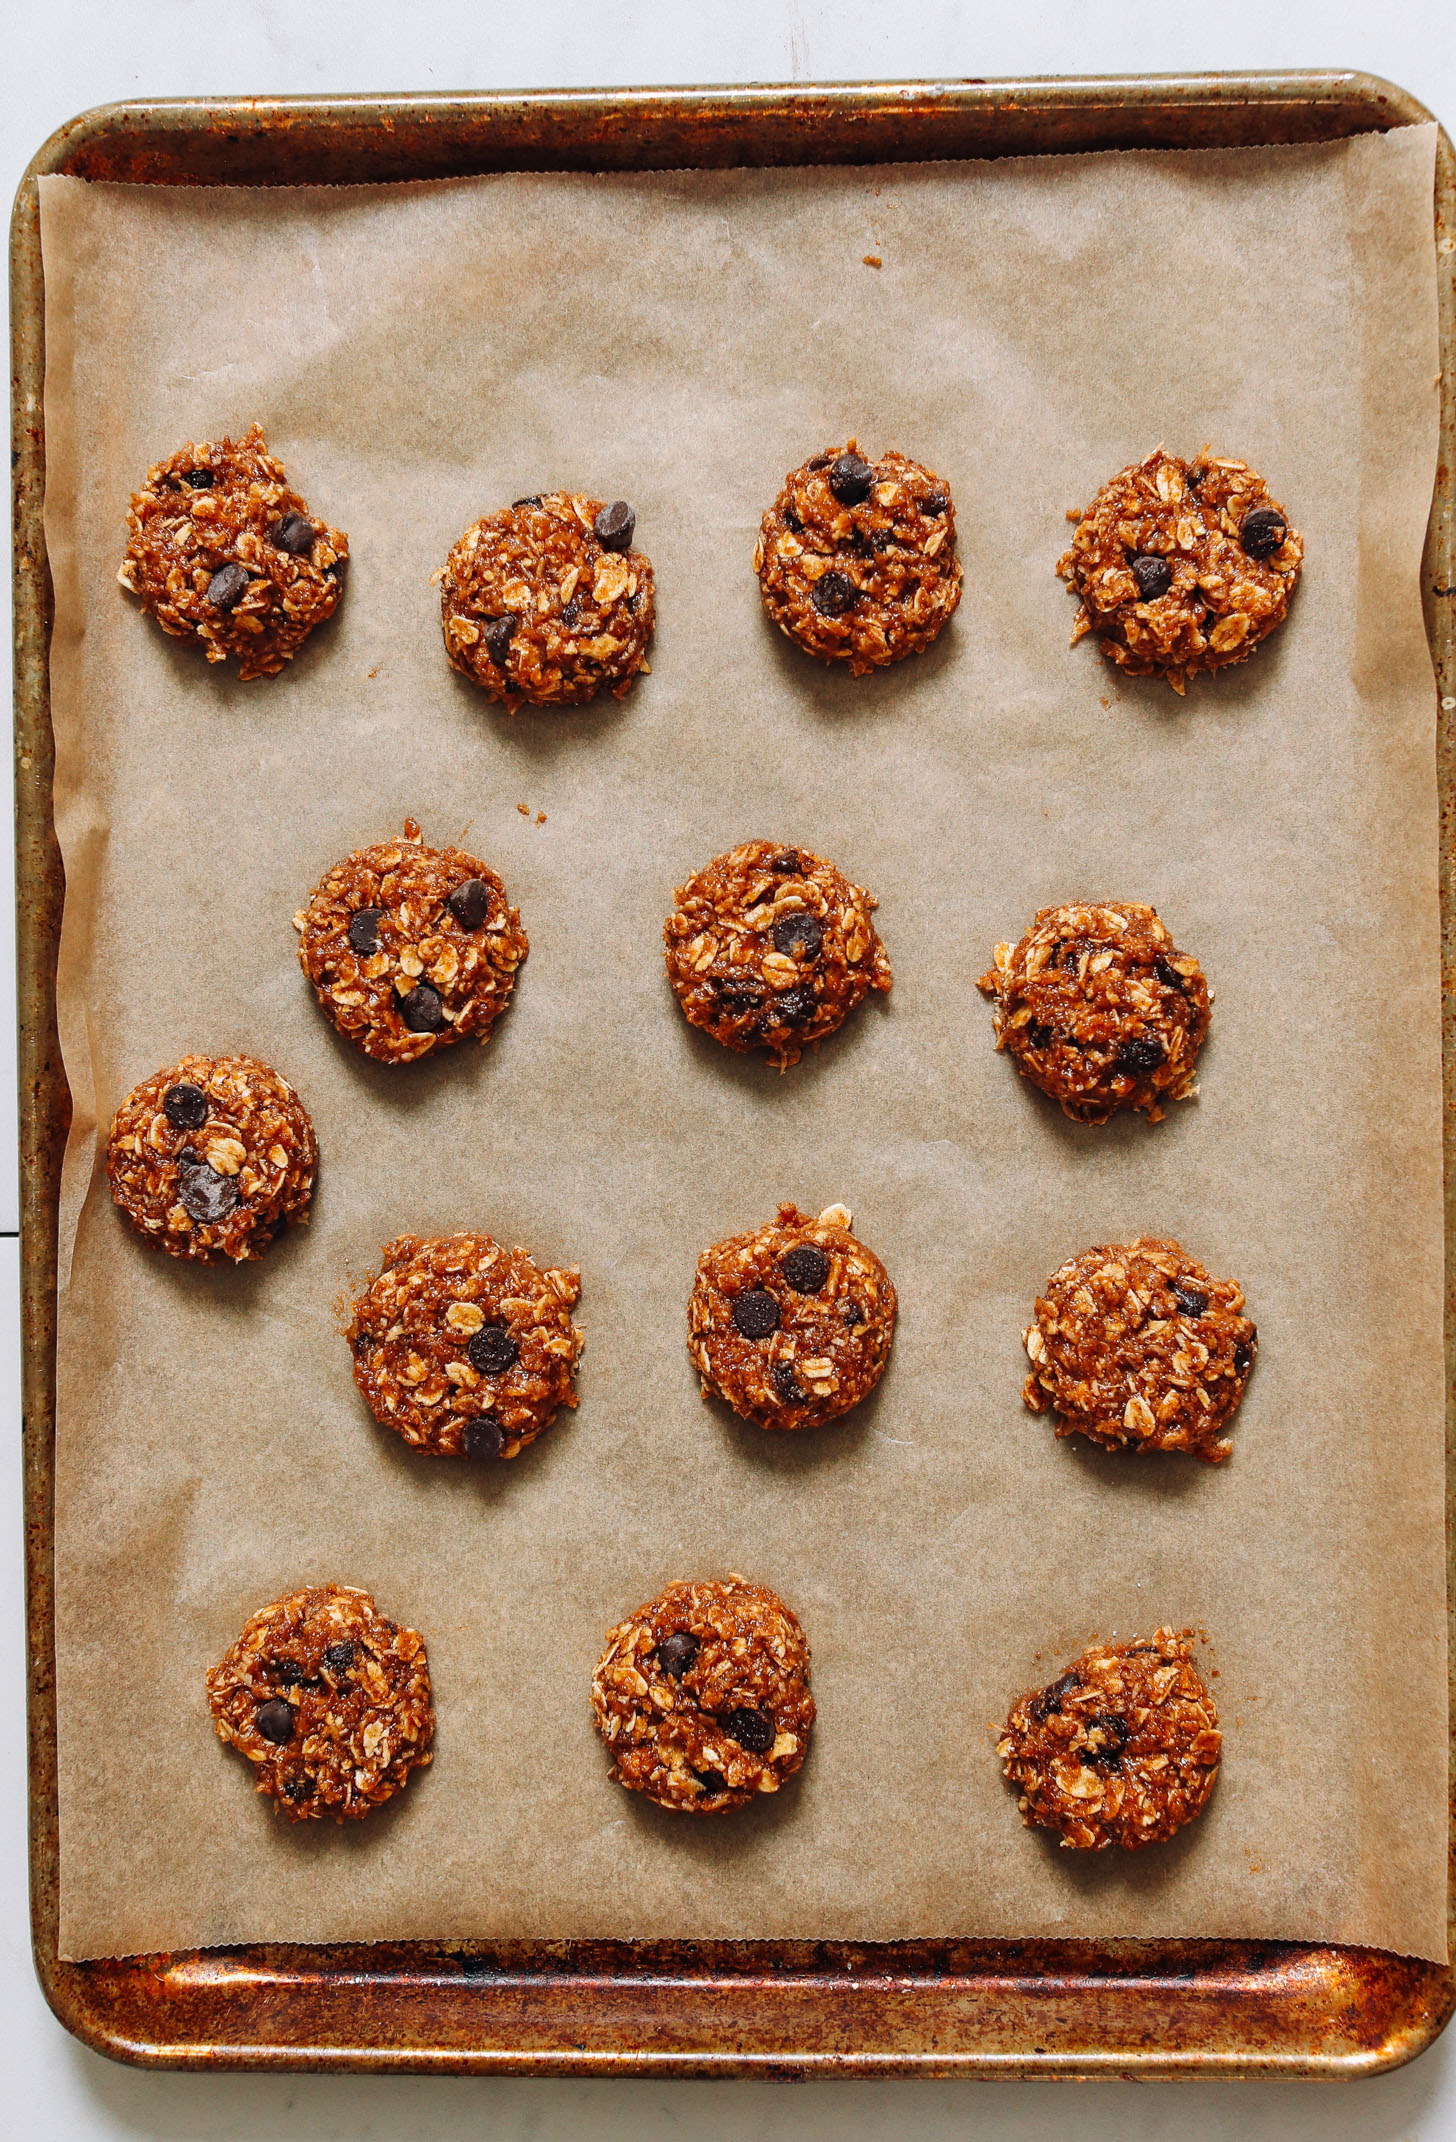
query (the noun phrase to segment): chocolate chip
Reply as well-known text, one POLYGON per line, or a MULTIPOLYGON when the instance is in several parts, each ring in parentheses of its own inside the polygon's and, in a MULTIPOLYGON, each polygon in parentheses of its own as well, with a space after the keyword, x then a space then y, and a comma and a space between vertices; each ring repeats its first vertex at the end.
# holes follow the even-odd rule
POLYGON ((276 1745, 285 1745, 292 1739, 295 1728, 296 1714, 293 1706, 281 1699, 274 1698, 259 1707, 256 1720, 258 1729, 265 1739, 276 1745))
POLYGON ((1154 970, 1158 980, 1166 987, 1184 993, 1184 979, 1178 972, 1161 954, 1154 959, 1154 970))
POLYGON ((829 471, 828 482, 832 494, 840 504, 848 506, 863 501, 868 495, 874 481, 874 472, 871 466, 856 454, 846 452, 836 459, 829 471))
POLYGON ((1154 1036, 1133 1036, 1123 1041, 1118 1048, 1115 1061, 1118 1071, 1140 1076, 1151 1072, 1164 1060, 1165 1052, 1163 1044, 1154 1036))
POLYGON ((518 1343, 504 1324, 487 1322, 471 1338, 465 1350, 467 1362, 481 1374, 497 1376, 508 1371, 519 1359, 518 1343))
POLYGON ((269 529, 269 540, 274 547, 292 556, 299 557, 310 555, 315 537, 315 527, 305 516, 290 512, 269 529))
POLYGON ((732 1303, 731 1313, 735 1327, 746 1339, 757 1340, 767 1337, 779 1327, 780 1313, 778 1305, 772 1294, 762 1288, 755 1288, 736 1295, 732 1303))
POLYGON ((1186 1281, 1174 1281, 1172 1290, 1179 1309, 1182 1313, 1194 1318, 1202 1317, 1206 1312, 1208 1304, 1206 1295, 1186 1281))
POLYGON ((163 1112, 168 1122, 175 1128, 187 1130, 200 1129, 206 1121, 209 1110, 208 1096, 202 1088, 190 1082, 180 1082, 167 1090, 163 1099, 163 1112))
POLYGON ((1080 1677, 1074 1673, 1067 1673, 1035 1695, 1028 1704, 1028 1711, 1036 1722, 1043 1723, 1049 1714, 1060 1714, 1063 1697, 1081 1687, 1080 1677))
POLYGON ((227 562, 212 575, 205 593, 205 600, 211 607, 230 612, 245 595, 250 584, 247 572, 235 562, 227 562))
POLYGON ((499 1423, 488 1413, 471 1418, 465 1425, 463 1443, 465 1457, 473 1461, 490 1461, 500 1457, 504 1446, 504 1433, 499 1423))
POLYGON ((928 516, 938 517, 946 512, 949 503, 948 494, 938 490, 933 492, 923 501, 921 510, 928 516))
POLYGON ((1090 1763, 1114 1767, 1120 1762, 1123 1751, 1131 1737, 1131 1728, 1121 1716, 1114 1714, 1099 1714, 1087 1723, 1089 1742, 1094 1734, 1099 1744, 1087 1746, 1083 1758, 1090 1763))
POLYGON ((438 1033, 447 1026, 441 994, 429 983, 419 982, 399 1000, 399 1010, 403 1023, 410 1031, 422 1033, 438 1033))
POLYGON ((693 1772, 701 1785, 705 1795, 716 1795, 726 1790, 726 1781, 721 1773, 713 1769, 693 1772))
POLYGON ((819 613, 827 617, 840 617, 850 612, 859 601, 859 591, 846 576, 832 570, 824 573, 814 583, 811 592, 811 603, 819 613))
POLYGON ((239 1203, 239 1192, 235 1179, 220 1173, 204 1162, 192 1158, 179 1161, 178 1197, 184 1208, 193 1219, 204 1225, 219 1222, 239 1203))
POLYGON ((1141 554, 1133 557, 1130 568, 1142 600, 1151 602, 1167 593, 1172 584, 1172 568, 1167 558, 1153 554, 1141 554))
POLYGON ((673 1679, 680 1681, 693 1664, 699 1651, 699 1640, 689 1632, 675 1632, 667 1637, 657 1647, 657 1659, 663 1670, 673 1679))
POLYGON ((798 987, 786 993, 778 999, 776 1009, 778 1022, 793 1028, 801 1028, 811 1023, 816 1013, 816 1000, 812 990, 806 987, 798 987))
POLYGON ((819 1294, 829 1277, 831 1265, 829 1255, 818 1245, 805 1243, 796 1245, 785 1253, 779 1261, 779 1268, 787 1284, 799 1294, 809 1296, 819 1294))
POLYGON ((821 949, 824 934, 822 924, 816 916, 805 912, 794 912, 780 917, 774 925, 772 933, 774 945, 778 952, 786 956, 811 960, 817 957, 821 949))
POLYGON ((472 932, 478 929, 487 918, 490 908, 490 888, 487 882, 479 878, 469 878, 451 892, 445 904, 462 929, 472 932))
POLYGON ((840 1315, 847 1328, 854 1329, 866 1321, 865 1313, 858 1303, 850 1299, 844 1299, 840 1306, 840 1315))
POLYGON ((806 465, 808 471, 817 471, 829 466, 833 457, 827 454, 821 454, 811 458, 806 465))
POLYGON ((481 636, 489 659, 498 669, 505 670, 510 642, 517 626, 517 619, 514 613, 508 612, 485 620, 481 628, 481 636))
POLYGON ((624 552, 630 548, 635 531, 635 513, 626 501, 619 500, 602 509, 596 516, 593 525, 597 540, 607 551, 624 552))
POLYGON ((1206 465, 1197 465, 1189 469, 1187 475, 1187 481, 1190 486, 1196 489, 1206 480, 1210 472, 1206 465))
POLYGON ((281 1687, 295 1687, 303 1683, 306 1678, 302 1669, 296 1662, 286 1659, 279 1659, 268 1662, 267 1672, 270 1679, 281 1687))
POLYGON ((348 563, 347 557, 338 557, 322 569, 326 577, 332 580, 342 580, 346 574, 348 563))
POLYGON ((351 949, 361 956, 370 956, 379 950, 378 925, 384 911, 378 908, 363 908, 353 913, 348 926, 348 939, 351 949))
POLYGON ((762 1003, 762 990, 752 983, 719 980, 714 984, 721 1009, 730 1016, 736 1017, 746 1015, 759 1009, 762 1003))
POLYGON ((1251 1346, 1241 1341, 1235 1344, 1233 1359, 1236 1372, 1242 1376, 1247 1374, 1253 1363, 1253 1352, 1251 1346))
POLYGON ((542 495, 531 494, 512 501, 512 510, 540 507, 543 503, 542 495))
POLYGON ((792 1362, 781 1361, 773 1364, 770 1373, 777 1396, 785 1404, 801 1403, 805 1395, 798 1384, 792 1362))
POLYGON ((776 874, 789 875, 799 875, 802 869, 802 860, 798 852, 789 849, 780 852, 769 859, 768 868, 776 874))
POLYGON ((799 515, 792 506, 786 506, 783 511, 783 517, 786 527, 796 534, 801 534, 803 530, 803 523, 799 515))
POLYGON ((345 1672, 354 1664, 358 1647, 354 1640, 341 1640, 326 1647, 323 1653, 323 1663, 332 1672, 336 1674, 345 1672))
POLYGON ((758 1754, 766 1753, 772 1746, 776 1735, 774 1720, 764 1711, 756 1708, 742 1707, 729 1712, 722 1722, 725 1733, 748 1752, 758 1754))
POLYGON ((194 490, 207 490, 213 488, 215 481, 215 475, 211 469, 201 468, 183 472, 180 480, 194 490))
POLYGON ((1254 508, 1244 516, 1240 529, 1240 543, 1246 554, 1256 560, 1269 559, 1282 548, 1288 533, 1287 523, 1281 513, 1270 505, 1254 508))
POLYGON ((299 1803, 304 1802, 313 1796, 315 1788, 313 1780, 303 1773, 295 1773, 283 1781, 282 1789, 285 1796, 290 1802, 299 1803))

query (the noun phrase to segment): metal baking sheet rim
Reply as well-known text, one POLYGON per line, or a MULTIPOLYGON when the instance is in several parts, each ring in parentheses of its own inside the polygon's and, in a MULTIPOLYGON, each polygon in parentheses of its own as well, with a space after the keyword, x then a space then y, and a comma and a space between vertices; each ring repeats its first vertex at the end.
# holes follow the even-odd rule
MULTIPOLYGON (((1346 72, 408 96, 131 102, 100 107, 65 124, 36 154, 17 193, 11 230, 17 926, 22 1246, 22 1362, 29 1692, 30 1859, 34 1953, 42 1990, 61 2023, 97 2052, 153 2066, 776 2077, 1350 2077, 1395 2066, 1426 2048, 1456 2009, 1456 1969, 1349 1947, 1206 1940, 1175 1942, 922 1941, 894 1945, 546 1943, 440 1948, 425 1944, 248 1948, 72 1963, 59 1959, 52 1557, 57 1184, 70 1107, 55 1030, 54 976, 64 880, 52 822, 48 667, 51 591, 44 549, 43 297, 36 179, 47 172, 155 183, 334 183, 509 169, 850 162, 1336 139, 1431 118, 1408 93, 1368 75, 1346 72)), ((1438 682, 1447 1205, 1448 1573, 1456 1534, 1456 1004, 1456 382, 1456 152, 1440 133, 1434 198, 1443 370, 1440 462, 1423 567, 1423 600, 1438 682)))

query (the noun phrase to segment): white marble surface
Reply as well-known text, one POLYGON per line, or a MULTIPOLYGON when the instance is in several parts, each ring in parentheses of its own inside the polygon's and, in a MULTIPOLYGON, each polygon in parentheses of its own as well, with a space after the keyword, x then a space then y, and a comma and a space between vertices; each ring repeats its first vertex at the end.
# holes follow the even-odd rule
MULTIPOLYGON (((1448 0, 1228 0, 1201 9, 1163 0, 1050 0, 1018 9, 954 0, 531 0, 515 9, 489 0, 5 0, 0 150, 8 194, 35 148, 69 115, 124 96, 1056 74, 1352 66, 1385 76, 1413 92, 1456 133, 1456 26, 1448 0)), ((0 1476, 0 1715, 12 1719, 0 1789, 0 2075, 10 2113, 0 2128, 37 2142, 157 2137, 166 2142, 243 2142, 280 2131, 296 2142, 489 2135, 505 2142, 652 2142, 704 2130, 816 2142, 934 2142, 969 2135, 1033 2142, 1071 2131, 1083 2142, 1180 2137, 1180 2142, 1432 2142, 1456 2135, 1456 2035, 1395 2075, 1333 2088, 1281 2084, 1133 2085, 821 2084, 562 2082, 418 2078, 153 2075, 112 2065, 75 2045, 48 2013, 31 1972, 25 1887, 20 1472, 12 1431, 0 1476)), ((7 1423, 16 1422, 16 1169, 9 1139, 0 1144, 0 1397, 7 1423)), ((13 1024, 0 1018, 0 1081, 14 1102, 13 1024)), ((0 916, 0 994, 13 988, 9 915, 0 916)), ((9 907, 9 813, 0 832, 0 899, 9 907)))

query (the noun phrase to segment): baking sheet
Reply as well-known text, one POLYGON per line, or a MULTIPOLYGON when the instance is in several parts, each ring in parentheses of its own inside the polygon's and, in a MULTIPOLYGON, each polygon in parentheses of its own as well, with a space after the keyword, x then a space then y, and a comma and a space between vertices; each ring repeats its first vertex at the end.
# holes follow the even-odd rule
POLYGON ((1445 1953, 1440 1126, 1433 697, 1416 581, 1436 445, 1432 128, 1322 148, 844 170, 517 177, 350 191, 188 192, 42 180, 57 821, 68 873, 60 1020, 76 1110, 63 1205, 57 1524, 63 1955, 265 1939, 614 1935, 1263 1934, 1445 1953), (416 1458, 374 1429, 354 1391, 335 1304, 391 1233, 471 1225, 583 1267, 582 1407, 513 1466, 481 1478, 416 1458), (1246 453, 1297 517, 1310 559, 1289 627, 1249 666, 1178 701, 1064 645, 1072 604, 1052 575, 1068 506, 1155 439, 1246 453), (809 1628, 822 1723, 799 1781, 731 1825, 678 1822, 608 1787, 584 1698, 604 1627, 672 1576, 733 1567, 776 1585, 809 1628), (1263 1346, 1230 1465, 1216 1471, 1077 1451, 1021 1412, 1019 1331, 1033 1295, 1064 1254, 1141 1229, 1167 1230, 1246 1285, 1263 1346), (434 1769, 360 1830, 285 1832, 209 1732, 200 1677, 257 1603, 324 1576, 360 1583, 427 1634, 441 1723, 434 1769), (337 854, 398 827, 407 811, 500 867, 533 937, 516 1004, 491 1048, 389 1073, 334 1040, 293 963, 291 912, 337 854), (242 688, 157 634, 113 585, 126 497, 150 459, 258 416, 313 507, 351 533, 350 594, 286 679, 242 688), (1039 904, 1078 891, 1154 900, 1219 993, 1200 1101, 1158 1126, 1071 1127, 994 1056, 973 975, 1039 904), (653 672, 622 705, 557 716, 496 714, 443 666, 430 570, 485 505, 555 482, 632 497, 661 588, 653 672), (990 1749, 1009 1697, 1088 1640, 1166 1620, 1210 1630, 1228 1754, 1209 1814, 1164 1851, 1088 1863, 1020 1829, 990 1749), (656 943, 673 884, 704 857, 758 830, 826 852, 879 893, 896 991, 783 1080, 687 1032, 668 999, 656 943), (850 1203, 902 1292, 897 1354, 880 1393, 837 1431, 778 1442, 699 1402, 682 1346, 684 1301, 701 1244, 767 1216, 779 1196, 850 1203), (954 486, 968 598, 930 657, 866 681, 809 666, 764 623, 747 564, 758 515, 790 463, 847 433, 920 454, 954 486), (131 1082, 190 1047, 254 1049, 299 1085, 324 1149, 315 1225, 252 1271, 190 1272, 144 1255, 109 1208, 93 1136, 131 1082))

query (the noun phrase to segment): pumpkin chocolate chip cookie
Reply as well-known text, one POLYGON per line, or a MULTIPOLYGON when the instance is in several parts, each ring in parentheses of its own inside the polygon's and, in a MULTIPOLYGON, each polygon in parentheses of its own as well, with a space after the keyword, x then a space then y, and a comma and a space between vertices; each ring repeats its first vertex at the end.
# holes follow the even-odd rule
POLYGON ((217 1734, 254 1764, 256 1789, 272 1797, 285 1818, 295 1822, 331 1816, 339 1821, 360 1819, 401 1790, 412 1771, 431 1762, 434 1721, 426 1648, 420 1635, 383 1617, 367 1592, 330 1583, 298 1590, 254 1614, 222 1661, 207 1673, 207 1695, 217 1734))
POLYGON ((871 990, 890 990, 891 967, 871 918, 876 898, 846 879, 833 864, 801 848, 752 840, 713 860, 675 891, 676 906, 664 925, 668 978, 688 1021, 739 1053, 762 1048, 780 1070, 797 1062, 805 1047, 835 1031, 871 990))
POLYGON ((1217 1707, 1192 1658, 1192 1632, 1163 1627, 1151 1639, 1092 1646, 1047 1687, 1025 1693, 1014 1704, 997 1749, 1007 1780, 1020 1789, 1019 1808, 1026 1826, 1057 1830, 1065 1848, 1100 1851, 1114 1845, 1130 1850, 1164 1841, 1201 1812, 1214 1788, 1222 1755, 1217 1707))
POLYGON ((345 1335, 353 1353, 355 1381, 375 1417, 415 1448, 433 1455, 484 1460, 513 1458, 548 1426, 561 1406, 576 1407, 575 1372, 584 1341, 569 1313, 581 1293, 577 1268, 541 1270, 522 1248, 505 1249, 486 1234, 465 1232, 431 1241, 405 1235, 384 1246, 381 1271, 354 1303, 345 1335))
POLYGON ((1022 1395, 1032 1413, 1055 1409, 1058 1437, 1081 1435, 1108 1448, 1188 1452, 1210 1463, 1222 1462, 1233 1449, 1225 1431, 1241 1401, 1258 1349, 1256 1326, 1243 1312, 1245 1295, 1235 1281, 1215 1279, 1175 1241, 1142 1237, 1130 1244, 1089 1249, 1062 1265, 1051 1277, 1023 1339, 1032 1368, 1022 1395))
POLYGON ((897 1310, 895 1289, 879 1259, 852 1234, 852 1216, 842 1204, 829 1206, 815 1219, 786 1202, 769 1226, 715 1243, 701 1255, 689 1307, 689 1354, 702 1379, 704 1392, 714 1391, 740 1416, 770 1430, 819 1426, 845 1413, 877 1386, 889 1359, 897 1310))
POLYGON ((209 1263, 224 1257, 239 1262, 260 1258, 289 1222, 306 1223, 319 1153, 312 1124, 295 1091, 280 1074, 250 1056, 188 1056, 133 1088, 115 1114, 107 1145, 107 1174, 114 1202, 146 1239, 172 1255, 209 1263))
POLYGON ((1072 641, 1095 631, 1106 657, 1132 675, 1159 674, 1181 695, 1190 676, 1240 663, 1283 621, 1300 575, 1303 541, 1262 480, 1246 463, 1202 452, 1191 464, 1158 448, 1108 481, 1087 509, 1071 516, 1079 525, 1057 569, 1081 598, 1072 641))
POLYGON ((472 1035, 484 1045, 510 1000, 518 968, 529 950, 528 938, 497 874, 480 860, 453 848, 424 847, 417 822, 407 819, 403 837, 350 854, 328 872, 294 920, 300 935, 299 960, 334 1027, 379 1062, 405 1064, 472 1035))
POLYGON ((654 576, 648 557, 632 547, 637 517, 625 500, 607 504, 589 496, 559 492, 525 497, 482 517, 463 534, 434 578, 440 586, 445 650, 452 667, 513 712, 524 702, 540 707, 584 705, 606 686, 619 698, 648 667, 646 653, 655 617, 654 576))
POLYGON ((1212 996, 1196 959, 1177 950, 1154 909, 1142 903, 1070 903, 1041 910, 1018 945, 997 944, 994 965, 977 984, 993 1001, 997 1047, 1011 1055, 1019 1070, 1077 1121, 1099 1125, 1120 1109, 1142 1110, 1151 1122, 1163 1120, 1162 1102, 1192 1097, 1196 1056, 1207 1034, 1212 996))
POLYGON ((210 663, 236 657, 241 681, 277 674, 339 602, 348 554, 348 537, 319 520, 290 485, 283 464, 267 453, 262 429, 255 423, 242 439, 188 445, 149 470, 144 486, 130 501, 127 550, 117 577, 170 636, 199 640, 210 663))
POLYGON ((930 471, 892 449, 868 463, 852 438, 844 448, 831 448, 790 473, 773 506, 765 513, 753 560, 765 608, 776 625, 804 651, 828 662, 847 661, 856 675, 920 654, 931 645, 960 602, 962 575, 956 552, 955 512, 947 485, 930 471))
POLYGON ((732 1574, 724 1582, 676 1582, 608 1633, 606 1649, 595 1671, 591 1691, 594 1719, 611 1753, 613 1779, 672 1811, 706 1815, 745 1805, 757 1795, 775 1792, 803 1764, 816 1714, 809 1683, 810 1650, 797 1617, 771 1590, 732 1574))

